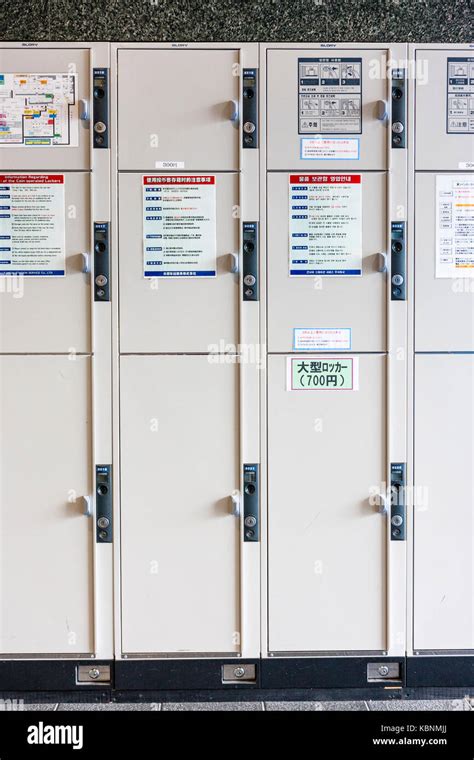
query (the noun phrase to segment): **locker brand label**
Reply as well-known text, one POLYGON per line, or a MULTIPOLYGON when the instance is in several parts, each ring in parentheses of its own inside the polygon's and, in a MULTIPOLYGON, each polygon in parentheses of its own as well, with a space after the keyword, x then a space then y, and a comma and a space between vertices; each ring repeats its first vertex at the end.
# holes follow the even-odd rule
POLYGON ((358 357, 324 356, 319 356, 313 357, 288 357, 287 362, 287 391, 335 390, 342 391, 358 391, 358 357))
POLYGON ((474 277, 474 175, 437 175, 436 182, 436 278, 474 277))
POLYGON ((216 210, 215 175, 145 175, 143 179, 143 225, 144 247, 144 277, 215 277, 217 252, 216 235, 216 210))
POLYGON ((331 138, 315 137, 313 138, 301 138, 301 145, 300 158, 304 160, 360 160, 360 138, 331 138))
POLYGON ((318 350, 326 351, 331 350, 351 350, 351 328, 294 328, 293 333, 293 350, 306 350, 311 351, 318 350))
POLYGON ((0 147, 78 147, 78 74, 65 73, 44 74, 0 73, 0 147))
POLYGON ((16 275, 49 277, 65 275, 65 212, 64 175, 25 174, 21 175, 0 175, 0 275, 16 275))
POLYGON ((322 58, 298 58, 298 80, 299 134, 324 133, 361 133, 362 129, 361 103, 362 93, 362 58, 320 57, 322 58))
POLYGON ((460 134, 474 134, 474 57, 447 57, 447 133, 460 134))
POLYGON ((315 175, 302 174, 289 176, 289 276, 360 276, 362 272, 362 225, 361 174, 319 174, 315 175))

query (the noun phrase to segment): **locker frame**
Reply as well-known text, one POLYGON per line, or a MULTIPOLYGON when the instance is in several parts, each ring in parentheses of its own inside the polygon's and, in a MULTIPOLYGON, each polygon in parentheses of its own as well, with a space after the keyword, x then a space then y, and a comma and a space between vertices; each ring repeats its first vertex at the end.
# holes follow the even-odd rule
MULTIPOLYGON (((121 620, 120 535, 120 424, 119 401, 120 384, 119 361, 119 301, 118 275, 112 279, 113 335, 113 425, 116 432, 114 436, 114 521, 115 525, 114 558, 115 656, 116 660, 181 660, 173 654, 124 654, 122 649, 121 620)), ((243 520, 240 518, 240 594, 241 650, 237 657, 258 657, 260 637, 260 543, 243 541, 243 520)), ((146 50, 240 50, 240 68, 259 68, 259 43, 224 42, 220 43, 195 42, 118 42, 110 44, 111 58, 111 122, 117 124, 118 96, 118 52, 123 49, 146 50)), ((239 370, 240 380, 240 471, 243 462, 259 462, 259 388, 258 367, 241 362, 239 370)), ((260 219, 258 184, 259 180, 259 150, 243 150, 239 139, 239 167, 235 170, 239 175, 240 222, 260 219)), ((260 346, 258 303, 246 302, 243 308, 242 293, 242 274, 239 270, 239 344, 260 346)), ((118 273, 118 206, 117 201, 119 168, 117 134, 114 130, 111 168, 112 230, 112 259, 114 272, 118 273)), ((181 174, 187 171, 182 169, 176 171, 162 170, 162 173, 181 174)), ((239 90, 239 112, 242 113, 242 86, 239 90)), ((242 229, 239 225, 239 254, 242 247, 242 229)), ((242 471, 240 477, 240 493, 243 493, 242 471)), ((190 659, 199 659, 202 655, 197 654, 190 659)), ((210 653, 208 659, 219 657, 210 653)))
MULTIPOLYGON (((386 484, 390 484, 390 462, 406 462, 406 372, 407 302, 399 303, 390 301, 390 221, 399 219, 396 208, 402 205, 405 211, 404 218, 407 222, 406 175, 408 147, 404 150, 392 150, 387 139, 387 227, 386 231, 387 271, 387 347, 386 354, 387 378, 386 393, 387 402, 386 453, 387 457, 386 484), (389 360, 401 347, 403 358, 400 362, 389 360), (394 388, 401 389, 395 395, 394 388)), ((380 656, 396 657, 405 656, 405 613, 406 551, 405 542, 390 541, 390 521, 387 516, 386 523, 386 648, 380 656)), ((387 50, 387 60, 406 61, 408 57, 408 43, 356 43, 352 42, 324 43, 260 43, 261 115, 260 119, 262 134, 267 134, 267 52, 272 49, 282 49, 299 51, 320 50, 323 54, 334 55, 340 50, 368 51, 373 50, 387 50)), ((260 387, 262 402, 261 410, 262 512, 262 658, 277 656, 268 650, 268 602, 266 581, 268 572, 268 547, 267 543, 268 515, 267 457, 265 443, 268 438, 266 372, 260 387)), ((266 138, 262 143, 260 162, 261 180, 260 184, 262 219, 261 251, 267 251, 266 234, 267 144, 266 138)), ((261 322, 262 336, 267 334, 267 282, 262 272, 261 322)), ((312 652, 303 655, 312 658, 336 657, 349 658, 350 654, 368 655, 372 653, 312 652)), ((387 77, 387 99, 390 120, 391 108, 391 80, 387 77)), ((284 655, 289 658, 302 655, 297 652, 284 655)), ((354 167, 353 172, 357 173, 365 171, 354 167)), ((333 170, 340 173, 344 170, 333 170)))
MULTIPOLYGON (((416 152, 415 129, 416 124, 415 103, 416 93, 415 82, 411 79, 408 94, 408 128, 411 139, 408 149, 408 216, 412 223, 408 225, 408 248, 409 252, 407 274, 408 282, 407 301, 409 306, 408 317, 407 355, 408 359, 407 410, 407 486, 411 494, 415 494, 414 467, 415 361, 415 285, 414 281, 415 263, 415 232, 416 198, 415 183, 417 171, 425 171, 434 175, 445 174, 465 173, 470 170, 438 170, 434 169, 416 170, 416 152)), ((415 685, 424 684, 431 671, 442 674, 441 678, 447 677, 450 672, 456 673, 456 677, 462 679, 462 673, 469 670, 474 671, 474 650, 427 651, 415 649, 414 640, 414 495, 407 503, 407 519, 409 528, 407 534, 407 628, 406 655, 415 685)), ((450 52, 471 50, 474 56, 474 43, 408 43, 409 60, 415 61, 417 51, 429 51, 450 52)), ((446 91, 443 87, 443 98, 446 91)))
MULTIPOLYGON (((90 221, 89 242, 91 266, 90 278, 91 340, 91 360, 92 416, 91 437, 92 441, 91 484, 95 495, 95 464, 112 462, 112 421, 110 397, 111 325, 111 304, 99 304, 94 301, 93 292, 94 271, 93 250, 93 221, 108 221, 110 217, 110 150, 94 150, 92 143, 92 127, 91 123, 89 146, 90 168, 75 170, 59 169, 52 172, 58 174, 76 171, 89 175, 90 191, 90 221)), ((80 656, 82 660, 108 660, 113 658, 112 578, 112 547, 108 544, 99 544, 95 539, 95 497, 91 519, 94 523, 92 532, 93 548, 93 608, 89 611, 92 616, 94 651, 80 656)), ((93 88, 93 67, 109 68, 110 46, 108 42, 0 42, 0 49, 30 50, 34 49, 89 50, 90 77, 89 82, 91 99, 93 88)), ((24 660, 47 659, 53 656, 40 654, 36 655, 0 655, 1 660, 24 660)), ((38 170, 32 168, 21 173, 44 173, 48 169, 38 170)), ((59 652, 57 657, 60 662, 68 656, 59 652)), ((79 659, 74 655, 71 659, 79 659)))

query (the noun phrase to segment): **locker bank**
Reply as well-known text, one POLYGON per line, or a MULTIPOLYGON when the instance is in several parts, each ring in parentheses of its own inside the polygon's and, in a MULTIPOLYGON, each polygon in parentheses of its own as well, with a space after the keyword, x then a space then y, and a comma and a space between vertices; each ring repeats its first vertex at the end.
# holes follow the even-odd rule
POLYGON ((464 694, 474 686, 473 384, 474 380, 474 53, 472 45, 315 43, 2 43, 0 55, 0 320, 1 465, 0 474, 0 694, 32 692, 86 700, 175 698, 256 699, 355 694, 384 699, 444 692, 464 694))

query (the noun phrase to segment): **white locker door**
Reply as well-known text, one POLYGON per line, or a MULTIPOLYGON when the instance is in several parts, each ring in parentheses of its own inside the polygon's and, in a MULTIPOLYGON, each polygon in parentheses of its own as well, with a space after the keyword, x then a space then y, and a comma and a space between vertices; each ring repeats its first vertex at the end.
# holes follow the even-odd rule
POLYGON ((122 567, 122 632, 124 653, 137 654, 237 653, 240 648, 239 520, 231 513, 231 493, 239 487, 239 442, 238 365, 230 361, 214 363, 206 356, 122 356, 121 361, 121 525, 122 567))
POLYGON ((289 225, 289 175, 285 173, 269 173, 268 178, 268 242, 267 246, 268 328, 268 347, 270 352, 292 351, 294 347, 294 328, 339 328, 351 330, 352 351, 384 351, 386 347, 386 309, 387 289, 386 274, 380 271, 381 255, 386 249, 386 173, 374 172, 354 176, 360 177, 362 218, 362 276, 290 276, 289 251, 291 243, 289 225))
POLYGON ((237 173, 219 173, 215 175, 217 268, 216 277, 144 277, 143 207, 142 190, 143 174, 123 173, 120 177, 119 236, 120 326, 120 349, 124 353, 141 352, 185 352, 192 353, 214 351, 236 350, 239 332, 239 275, 232 272, 233 255, 239 252, 239 221, 233 213, 239 202, 239 178, 237 173))
MULTIPOLYGON (((415 212, 416 216, 415 237, 415 351, 474 351, 474 279, 467 277, 460 269, 457 276, 449 277, 437 277, 437 205, 442 204, 437 192, 438 177, 444 184, 457 178, 462 179, 466 174, 452 174, 446 175, 429 172, 417 172, 416 177, 415 212)), ((465 269, 466 274, 473 270, 465 269)))
POLYGON ((2 171, 24 171, 87 170, 91 168, 90 136, 89 121, 79 120, 80 102, 90 105, 91 53, 89 49, 73 48, 4 48, 0 48, 0 103, 6 126, 0 133, 0 164, 2 171), (44 142, 49 143, 56 140, 57 144, 43 146, 44 142))
MULTIPOLYGON (((287 356, 270 356, 268 370, 268 470, 269 482, 268 505, 269 578, 269 650, 275 652, 380 651, 386 648, 386 519, 369 500, 383 485, 386 475, 385 414, 385 359, 383 355, 359 355, 359 390, 288 390, 287 356)), ((320 361, 321 356, 292 355, 292 359, 304 362, 320 361)))
POLYGON ((473 168, 474 152, 474 113, 473 102, 474 62, 473 49, 433 50, 420 49, 416 51, 417 76, 415 86, 416 114, 415 167, 418 170, 446 170, 455 171, 473 168))
MULTIPOLYGON (((49 211, 39 208, 37 219, 45 218, 45 226, 64 224, 65 276, 23 276, 17 275, 1 277, 4 293, 0 300, 0 352, 5 353, 91 353, 91 275, 83 272, 86 256, 90 256, 90 174, 81 172, 67 172, 47 175, 29 172, 21 175, 4 174, 1 179, 20 178, 26 182, 47 182, 49 178, 59 178, 64 186, 64 206, 56 218, 46 220, 49 211)), ((38 222, 34 222, 38 233, 38 222)))
POLYGON ((2 356, 0 360, 1 435, 0 506, 0 594, 2 602, 0 621, 0 652, 6 654, 42 654, 75 655, 92 653, 94 649, 93 628, 93 519, 84 515, 84 497, 92 494, 91 407, 91 361, 89 357, 41 356, 2 356))
POLYGON ((118 145, 120 170, 182 170, 189 171, 236 170, 239 164, 239 135, 238 122, 232 120, 239 97, 239 52, 235 50, 188 50, 180 48, 175 50, 153 49, 118 49, 118 145))
POLYGON ((474 356, 465 354, 451 355, 417 355, 415 362, 415 423, 414 496, 415 500, 414 523, 414 650, 461 650, 474 648, 474 585, 473 562, 474 530, 474 479, 473 470, 474 448, 474 356))
POLYGON ((268 134, 267 153, 269 170, 300 170, 313 171, 326 165, 329 170, 374 170, 387 168, 387 145, 388 135, 387 122, 378 118, 383 103, 387 100, 388 85, 385 73, 388 50, 339 49, 335 50, 299 48, 267 50, 268 74, 267 78, 268 134), (309 114, 307 120, 303 115, 306 110, 309 114))

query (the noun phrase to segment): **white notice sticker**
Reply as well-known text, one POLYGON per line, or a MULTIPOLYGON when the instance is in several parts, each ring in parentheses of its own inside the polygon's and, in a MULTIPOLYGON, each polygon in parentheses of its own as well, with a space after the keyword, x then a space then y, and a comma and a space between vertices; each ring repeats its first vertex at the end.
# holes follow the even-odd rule
POLYGON ((360 138, 331 138, 315 137, 313 138, 301 138, 301 153, 300 158, 307 160, 359 160, 360 156, 360 138))
POLYGON ((78 88, 77 75, 68 73, 42 74, 0 73, 0 147, 78 147, 78 88))
POLYGON ((299 351, 307 350, 310 351, 321 350, 326 351, 331 350, 342 351, 351 350, 351 328, 294 328, 293 349, 299 351))
POLYGON ((143 226, 144 248, 144 277, 216 277, 216 200, 214 175, 198 175, 194 176, 176 175, 145 175, 143 179, 143 226))
POLYGON ((49 276, 65 276, 65 220, 64 175, 23 174, 19 175, 0 175, 0 275, 49 276))
POLYGON ((474 277, 474 175, 437 175, 436 183, 436 278, 474 277))
POLYGON ((360 276, 362 272, 362 226, 361 175, 327 174, 309 175, 289 175, 289 276, 360 276))

